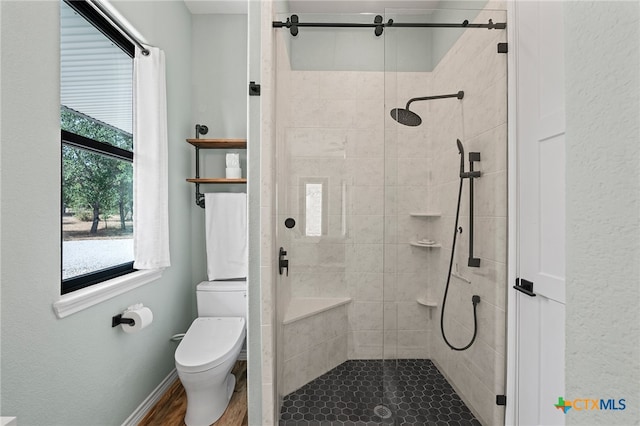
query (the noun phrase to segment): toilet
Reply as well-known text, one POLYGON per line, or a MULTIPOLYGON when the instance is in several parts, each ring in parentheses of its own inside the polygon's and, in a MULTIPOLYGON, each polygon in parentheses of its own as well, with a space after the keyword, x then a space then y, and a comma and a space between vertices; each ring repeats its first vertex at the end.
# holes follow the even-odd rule
POLYGON ((208 426, 218 420, 224 412, 233 392, 236 380, 231 371, 245 342, 246 330, 247 292, 247 281, 205 281, 197 285, 196 293, 198 317, 192 323, 175 352, 176 370, 187 395, 187 408, 184 421, 187 426, 208 426))

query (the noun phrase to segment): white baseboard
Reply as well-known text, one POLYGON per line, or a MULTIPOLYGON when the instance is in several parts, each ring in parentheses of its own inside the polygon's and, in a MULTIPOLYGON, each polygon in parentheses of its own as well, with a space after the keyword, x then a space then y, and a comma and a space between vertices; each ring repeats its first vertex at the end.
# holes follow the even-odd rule
POLYGON ((122 426, 136 426, 159 400, 165 393, 178 377, 175 367, 169 374, 135 410, 123 423, 122 426))
POLYGON ((246 349, 243 348, 240 353, 237 359, 237 360, 242 361, 247 361, 247 353, 246 349))

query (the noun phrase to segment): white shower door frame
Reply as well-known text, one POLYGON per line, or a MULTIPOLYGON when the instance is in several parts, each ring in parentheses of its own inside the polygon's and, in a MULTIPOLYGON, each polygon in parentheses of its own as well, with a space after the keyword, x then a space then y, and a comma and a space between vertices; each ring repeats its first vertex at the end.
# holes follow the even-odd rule
POLYGON ((508 275, 509 282, 508 313, 507 400, 505 424, 564 424, 563 414, 552 406, 554 400, 564 395, 564 240, 564 93, 562 8, 561 3, 530 2, 524 3, 509 2, 509 113, 509 252, 508 275), (529 297, 511 288, 517 277, 535 281, 533 290, 537 297, 529 297), (558 44, 549 49, 549 36, 558 44))

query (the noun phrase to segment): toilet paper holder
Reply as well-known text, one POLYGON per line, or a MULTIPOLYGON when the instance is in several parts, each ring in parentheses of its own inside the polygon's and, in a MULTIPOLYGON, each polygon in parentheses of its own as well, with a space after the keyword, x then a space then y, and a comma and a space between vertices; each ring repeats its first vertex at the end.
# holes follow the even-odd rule
POLYGON ((122 318, 122 314, 119 314, 112 317, 112 327, 115 327, 122 324, 127 324, 131 326, 135 326, 135 320, 132 318, 122 318))

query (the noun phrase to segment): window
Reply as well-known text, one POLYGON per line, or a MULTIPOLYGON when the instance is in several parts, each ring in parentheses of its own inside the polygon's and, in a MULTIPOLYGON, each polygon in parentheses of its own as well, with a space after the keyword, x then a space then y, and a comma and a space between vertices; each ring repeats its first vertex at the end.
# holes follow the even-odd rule
POLYGON ((322 236, 322 227, 323 223, 322 219, 323 205, 323 185, 320 183, 306 183, 305 188, 306 197, 305 210, 306 214, 305 219, 306 224, 305 229, 305 235, 310 236, 322 236))
POLYGON ((61 101, 62 199, 61 213, 62 231, 62 295, 133 271, 133 147, 132 124, 133 110, 132 93, 134 45, 85 1, 64 0, 61 4, 60 75, 61 101))
POLYGON ((300 202, 302 213, 304 235, 310 237, 320 237, 324 235, 328 235, 328 178, 318 177, 313 178, 309 177, 302 177, 300 180, 300 202))

